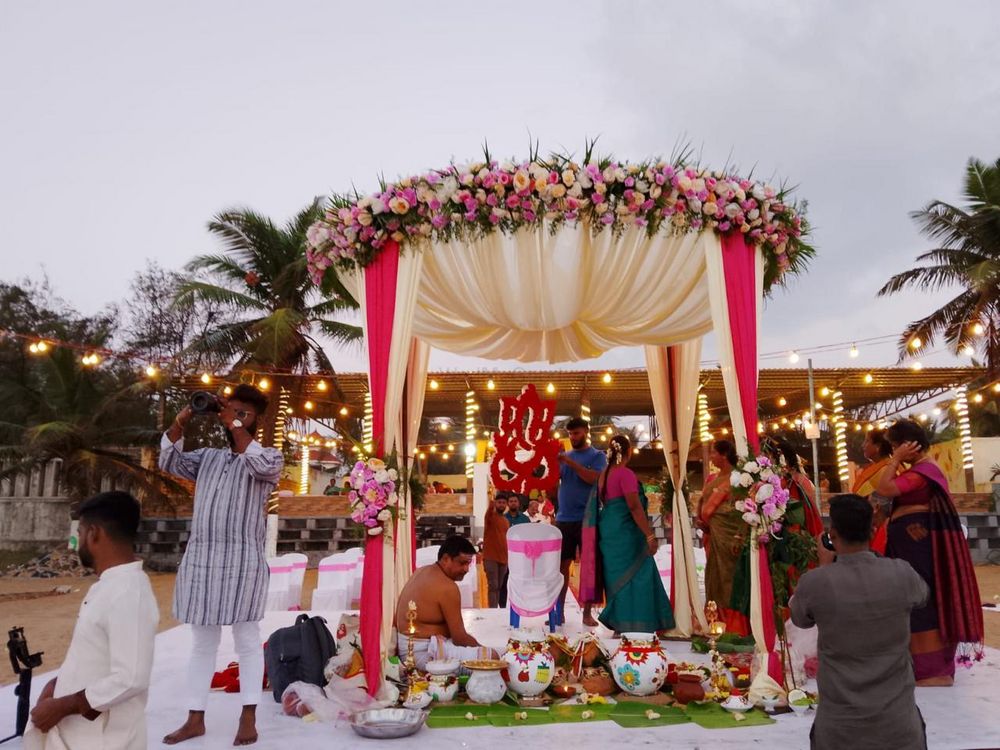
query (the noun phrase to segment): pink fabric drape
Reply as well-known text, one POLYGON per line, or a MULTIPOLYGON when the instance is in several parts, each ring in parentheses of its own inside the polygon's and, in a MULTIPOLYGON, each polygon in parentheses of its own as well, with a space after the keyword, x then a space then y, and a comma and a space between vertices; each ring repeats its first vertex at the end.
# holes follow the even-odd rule
POLYGON ((766 547, 762 545, 758 548, 758 559, 760 582, 760 591, 762 618, 765 632, 765 644, 768 655, 768 674, 779 685, 783 684, 783 672, 781 660, 775 650, 777 634, 774 618, 774 600, 766 547))
POLYGON ((757 349, 757 298, 755 248, 747 242, 742 234, 730 233, 722 236, 722 253, 730 327, 732 332, 734 361, 748 443, 755 454, 759 449, 757 402, 758 368, 757 349))
MULTIPOLYGON (((366 332, 369 361, 369 372, 373 419, 373 454, 378 455, 383 452, 385 433, 385 405, 391 344, 394 320, 399 254, 398 244, 390 240, 369 266, 364 269, 366 332)), ((382 546, 385 542, 382 535, 366 537, 360 608, 359 628, 368 693, 374 696, 380 687, 383 566, 382 546)))

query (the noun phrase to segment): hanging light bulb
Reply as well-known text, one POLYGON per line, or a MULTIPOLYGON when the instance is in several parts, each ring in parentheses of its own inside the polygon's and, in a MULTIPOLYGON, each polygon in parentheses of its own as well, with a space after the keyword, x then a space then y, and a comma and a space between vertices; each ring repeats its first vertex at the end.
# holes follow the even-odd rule
POLYGON ((858 347, 853 343, 849 351, 849 357, 853 359, 858 358, 860 353, 858 347))
POLYGON ((211 376, 207 373, 203 373, 200 378, 201 382, 206 385, 211 383, 211 376))
POLYGON ((550 394, 555 393, 556 388, 552 382, 549 382, 546 387, 546 392, 550 394))
POLYGON ((908 341, 908 345, 911 349, 916 350, 920 349, 924 345, 922 340, 919 336, 915 336, 908 341))
POLYGON ((778 406, 781 407, 785 407, 787 404, 787 400, 786 398, 782 396, 777 401, 778 406))
POLYGON ((981 393, 976 393, 972 398, 973 402, 977 403, 982 403, 983 401, 983 397, 981 393))
POLYGON ((830 390, 829 388, 824 386, 820 390, 820 396, 825 398, 826 396, 827 398, 830 394, 830 390))
POLYGON ((975 355, 975 350, 973 346, 968 343, 961 348, 960 353, 966 356, 971 357, 975 355))
POLYGON ((454 452, 455 448, 453 444, 449 444, 447 448, 448 452, 454 452))
POLYGON ((443 453, 441 457, 444 460, 448 460, 450 456, 449 457, 449 453, 445 452, 447 453, 443 453))
POLYGON ((992 386, 993 393, 1000 393, 1000 382, 996 383, 992 386))
POLYGON ((611 373, 607 372, 603 374, 602 381, 605 384, 609 384, 612 382, 612 378, 611 373))
MULTIPOLYGON (((232 388, 228 385, 224 387, 223 391, 224 395, 228 396, 232 394, 232 388)), ((285 410, 288 411, 290 410, 285 410)))
POLYGON ((317 383, 317 390, 324 392, 328 390, 328 385, 325 380, 319 380, 317 383))
POLYGON ((610 426, 606 428, 605 433, 610 436, 611 435, 612 435, 614 431, 612 427, 610 427, 610 426))
POLYGON ((344 406, 339 410, 339 414, 346 417, 347 416, 349 412, 346 406, 344 406))
POLYGON ((976 321, 971 328, 971 332, 976 336, 981 336, 985 333, 985 329, 981 322, 976 321))
POLYGON ((432 453, 436 453, 437 451, 437 447, 432 445, 432 446, 429 447, 429 452, 432 453))
POLYGON ((438 390, 440 386, 439 385, 438 381, 435 379, 431 379, 429 383, 429 386, 431 390, 438 390))
POLYGON ((158 373, 158 368, 151 364, 145 368, 145 373, 147 377, 152 378, 156 377, 158 373))
POLYGON ((258 382, 258 388, 263 391, 267 391, 270 387, 270 383, 267 377, 261 378, 258 382))
POLYGON ((910 368, 914 371, 919 371, 923 369, 922 363, 918 360, 911 363, 910 368))
POLYGON ((794 350, 789 353, 789 360, 791 364, 795 364, 799 362, 800 358, 799 354, 794 350))
POLYGON ((873 376, 871 373, 867 373, 864 377, 864 382, 867 384, 871 384, 873 381, 873 376))
POLYGON ((313 410, 314 406, 313 402, 309 400, 308 400, 304 402, 304 408, 308 411, 309 411, 313 410))
POLYGON ((496 386, 494 381, 493 379, 489 379, 487 383, 487 389, 491 391, 495 390, 496 386))

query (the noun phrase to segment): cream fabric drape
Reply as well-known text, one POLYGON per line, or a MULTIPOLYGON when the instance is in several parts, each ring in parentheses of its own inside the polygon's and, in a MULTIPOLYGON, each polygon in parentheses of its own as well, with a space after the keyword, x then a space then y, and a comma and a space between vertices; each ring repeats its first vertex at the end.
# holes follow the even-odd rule
POLYGON ((672 533, 673 565, 672 577, 674 592, 673 606, 676 634, 686 638, 696 631, 695 622, 699 623, 704 633, 706 626, 702 596, 698 586, 689 509, 682 491, 685 476, 695 412, 700 372, 701 338, 670 347, 645 346, 645 353, 649 381, 657 422, 660 426, 667 467, 675 487, 672 533), (671 451, 675 442, 677 447, 676 454, 671 451), (674 357, 670 356, 670 349, 674 349, 674 357))
POLYGON ((436 243, 421 252, 426 256, 412 333, 436 348, 481 358, 560 362, 592 358, 618 345, 665 345, 701 337, 712 327, 705 276, 705 246, 719 243, 713 233, 647 236, 643 228, 631 228, 618 238, 606 231, 594 236, 585 228, 562 227, 555 235, 546 226, 507 237, 499 232, 473 242, 436 243))
MULTIPOLYGON (((405 453, 411 471, 415 469, 415 456, 423 410, 430 347, 423 341, 412 338, 408 361, 404 399, 405 398, 407 422, 405 453)), ((395 562, 395 582, 394 601, 398 601, 399 594, 412 573, 412 537, 410 531, 410 524, 413 519, 412 499, 407 491, 405 507, 400 509, 395 562)))

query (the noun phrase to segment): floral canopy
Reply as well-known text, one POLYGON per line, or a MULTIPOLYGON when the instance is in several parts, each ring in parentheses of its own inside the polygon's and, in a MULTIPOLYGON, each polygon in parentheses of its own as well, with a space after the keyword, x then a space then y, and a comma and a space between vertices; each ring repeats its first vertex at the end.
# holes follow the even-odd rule
MULTIPOLYGON (((590 147, 579 164, 564 155, 500 163, 489 157, 384 184, 372 195, 333 196, 324 217, 309 229, 307 258, 314 281, 322 286, 329 268, 336 268, 363 308, 377 452, 414 455, 430 347, 483 357, 556 362, 588 359, 619 345, 643 346, 668 468, 679 489, 681 467, 686 465, 697 397, 701 338, 712 329, 716 332, 734 436, 740 453, 756 450, 757 333, 764 292, 790 271, 801 270, 814 252, 805 241, 809 226, 787 191, 724 171, 713 171, 679 160, 631 163, 594 158, 590 147)), ((396 530, 366 543, 361 632, 367 674, 377 676, 390 639, 396 595, 413 569, 412 515, 402 508, 396 530)), ((674 514, 672 598, 679 633, 686 635, 705 624, 695 571, 689 517, 683 512, 674 514)), ((764 664, 774 649, 774 622, 760 605, 760 572, 751 565, 759 596, 750 619, 764 664)), ((678 493, 673 507, 684 508, 686 500, 678 493)), ((379 680, 368 679, 373 692, 379 680)))

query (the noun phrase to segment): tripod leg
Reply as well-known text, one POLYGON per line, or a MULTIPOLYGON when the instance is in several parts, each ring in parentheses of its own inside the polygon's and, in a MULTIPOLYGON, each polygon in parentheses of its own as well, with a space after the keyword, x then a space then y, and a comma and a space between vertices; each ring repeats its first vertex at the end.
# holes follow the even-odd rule
POLYGON ((18 700, 16 719, 16 736, 23 736, 29 721, 32 674, 32 669, 22 669, 19 678, 19 683, 16 689, 18 700))

